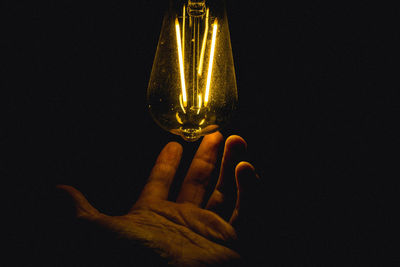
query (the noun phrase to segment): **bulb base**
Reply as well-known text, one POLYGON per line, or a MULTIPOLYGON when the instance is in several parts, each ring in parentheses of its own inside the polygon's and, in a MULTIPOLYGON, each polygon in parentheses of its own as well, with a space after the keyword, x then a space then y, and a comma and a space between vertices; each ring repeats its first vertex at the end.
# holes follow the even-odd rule
POLYGON ((197 129, 189 128, 191 129, 185 129, 181 128, 180 130, 180 134, 182 138, 186 141, 191 142, 197 141, 202 135, 200 134, 201 130, 197 129))

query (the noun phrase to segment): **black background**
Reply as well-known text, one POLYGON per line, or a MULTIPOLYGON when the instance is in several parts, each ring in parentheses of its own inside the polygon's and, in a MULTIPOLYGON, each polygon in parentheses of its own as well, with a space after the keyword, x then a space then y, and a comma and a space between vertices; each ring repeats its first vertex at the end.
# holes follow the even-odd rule
MULTIPOLYGON (((393 7, 364 2, 356 4, 286 2, 228 1, 227 8, 240 102, 237 114, 229 126, 221 132, 226 136, 237 133, 248 141, 247 160, 253 163, 264 182, 258 244, 259 255, 256 261, 260 264, 299 266, 327 266, 390 265, 399 261, 396 230, 399 224, 396 216, 399 211, 398 158, 399 132, 395 129, 399 122, 398 10, 393 7)), ((73 225, 72 211, 53 187, 59 183, 70 184, 82 191, 94 206, 105 213, 118 215, 127 211, 137 198, 158 153, 168 141, 174 140, 183 144, 185 153, 180 174, 184 173, 198 143, 189 144, 159 128, 152 120, 147 110, 145 96, 166 3, 154 1, 125 1, 93 2, 64 0, 49 2, 5 2, 1 4, 2 44, 1 81, 3 121, 1 128, 2 161, 1 172, 8 210, 2 217, 13 226, 6 231, 11 237, 9 247, 22 255, 13 259, 16 264, 51 266, 69 265, 76 266, 83 249, 92 250, 97 237, 73 225)))

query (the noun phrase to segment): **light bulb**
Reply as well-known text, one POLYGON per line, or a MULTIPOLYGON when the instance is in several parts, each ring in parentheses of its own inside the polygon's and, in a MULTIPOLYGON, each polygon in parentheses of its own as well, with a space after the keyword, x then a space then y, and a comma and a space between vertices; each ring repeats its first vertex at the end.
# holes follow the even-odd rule
POLYGON ((234 66, 227 19, 223 0, 189 0, 187 1, 171 1, 168 9, 164 17, 161 31, 147 91, 147 99, 150 112, 156 123, 164 129, 180 136, 187 141, 194 141, 207 134, 217 131, 229 121, 237 104, 237 90, 234 66))

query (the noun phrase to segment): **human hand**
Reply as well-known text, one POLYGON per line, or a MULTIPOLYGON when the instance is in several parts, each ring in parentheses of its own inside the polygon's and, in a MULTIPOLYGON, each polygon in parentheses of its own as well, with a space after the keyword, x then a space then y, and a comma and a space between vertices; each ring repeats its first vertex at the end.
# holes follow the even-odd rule
POLYGON ((108 216, 95 209, 77 189, 67 185, 58 185, 57 187, 67 192, 74 200, 78 218, 88 221, 103 227, 121 238, 133 241, 153 250, 172 265, 177 266, 204 266, 230 264, 240 261, 241 256, 232 248, 238 237, 234 227, 242 218, 245 211, 243 207, 251 205, 251 195, 258 181, 253 165, 246 162, 240 162, 246 149, 247 143, 239 136, 230 136, 226 141, 220 171, 220 175, 215 188, 207 202, 204 197, 218 158, 218 151, 223 139, 222 135, 218 132, 204 137, 194 157, 175 202, 167 200, 170 186, 177 170, 182 154, 182 146, 175 142, 168 143, 160 153, 152 170, 148 180, 138 200, 127 214, 122 216, 108 216))

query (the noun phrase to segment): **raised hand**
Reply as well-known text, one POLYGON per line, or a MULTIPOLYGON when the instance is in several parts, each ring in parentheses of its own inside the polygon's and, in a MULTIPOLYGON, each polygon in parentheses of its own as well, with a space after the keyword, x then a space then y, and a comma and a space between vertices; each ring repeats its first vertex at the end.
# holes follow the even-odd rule
POLYGON ((170 187, 180 162, 182 151, 182 146, 175 142, 168 143, 163 149, 159 155, 141 195, 128 214, 121 216, 108 216, 95 209, 77 189, 67 185, 58 185, 58 188, 65 190, 74 199, 78 217, 99 225, 122 238, 133 241, 153 250, 174 266, 206 266, 235 264, 241 260, 241 256, 234 248, 238 238, 235 228, 236 223, 239 222, 244 213, 243 207, 250 205, 251 195, 257 185, 257 176, 252 165, 246 162, 240 162, 246 150, 247 143, 239 136, 231 136, 226 140, 219 178, 217 184, 208 201, 204 197, 217 161, 218 151, 223 139, 222 135, 218 132, 204 137, 194 157, 175 202, 167 200, 170 187))

